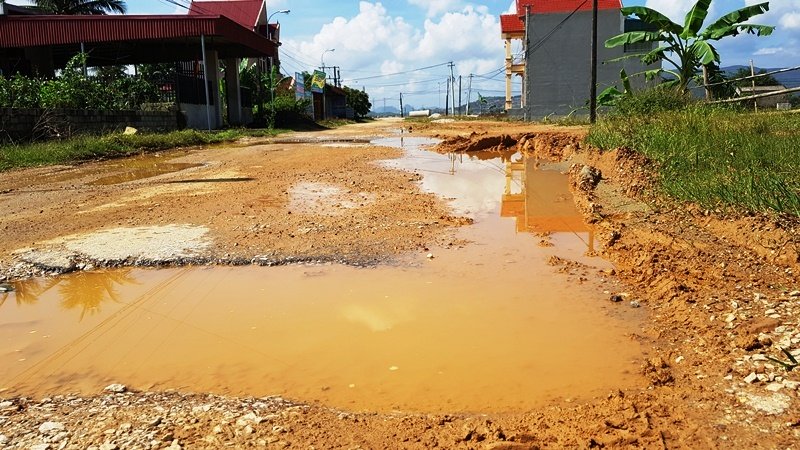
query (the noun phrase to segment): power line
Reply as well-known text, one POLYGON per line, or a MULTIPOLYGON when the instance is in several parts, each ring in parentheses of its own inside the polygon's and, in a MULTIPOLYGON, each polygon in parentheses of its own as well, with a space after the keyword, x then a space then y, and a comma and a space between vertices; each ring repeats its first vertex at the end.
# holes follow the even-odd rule
POLYGON ((447 65, 452 64, 452 62, 445 62, 447 63, 442 63, 430 66, 399 72, 381 75, 367 77, 363 77, 354 79, 347 81, 360 81, 372 79, 388 77, 405 74, 417 72, 434 68, 441 67, 447 65))

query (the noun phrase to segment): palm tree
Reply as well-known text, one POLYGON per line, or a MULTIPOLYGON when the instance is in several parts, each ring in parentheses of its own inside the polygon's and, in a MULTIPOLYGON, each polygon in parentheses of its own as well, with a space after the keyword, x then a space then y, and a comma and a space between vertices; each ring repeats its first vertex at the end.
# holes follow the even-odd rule
POLYGON ((753 17, 769 11, 769 2, 750 5, 726 14, 703 29, 712 0, 697 0, 686 16, 683 25, 673 22, 658 11, 645 7, 636 6, 622 8, 621 13, 625 16, 636 16, 643 22, 653 27, 654 31, 636 31, 626 32, 608 39, 604 45, 609 48, 642 42, 657 42, 662 45, 646 54, 638 55, 646 66, 663 60, 674 66, 674 70, 657 69, 648 73, 651 76, 665 72, 672 74, 675 79, 672 83, 681 91, 686 91, 688 83, 695 77, 699 67, 720 63, 720 57, 712 42, 744 33, 767 37, 775 30, 773 26, 752 24, 747 21, 753 17))
POLYGON ((35 8, 48 13, 60 15, 105 15, 111 13, 125 14, 126 10, 125 0, 34 0, 35 8))

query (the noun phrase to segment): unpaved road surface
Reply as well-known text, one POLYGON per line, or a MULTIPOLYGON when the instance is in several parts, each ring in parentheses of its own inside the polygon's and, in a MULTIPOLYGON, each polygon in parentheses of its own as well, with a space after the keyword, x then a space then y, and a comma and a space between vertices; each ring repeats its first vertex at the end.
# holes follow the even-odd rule
MULTIPOLYGON (((642 358, 641 369, 649 381, 646 389, 617 390, 594 400, 553 404, 527 413, 480 415, 354 413, 288 402, 277 398, 236 398, 169 392, 102 392, 93 397, 59 396, 43 399, 8 398, 0 401, 0 448, 191 448, 250 447, 285 448, 686 448, 797 448, 800 444, 799 375, 769 358, 790 361, 781 349, 800 356, 800 289, 796 222, 759 217, 733 217, 687 205, 676 205, 654 197, 648 162, 625 150, 600 153, 581 144, 583 130, 482 122, 404 125, 406 133, 443 137, 442 151, 487 149, 523 151, 570 171, 576 202, 597 232, 600 253, 615 264, 614 274, 643 305, 649 320, 635 338, 652 347, 654 357, 642 358)), ((335 140, 361 141, 394 133, 401 124, 380 122, 319 133, 306 133, 248 145, 174 151, 145 157, 182 165, 151 178, 135 175, 137 163, 124 160, 0 173, 0 231, 0 271, 9 278, 119 265, 236 264, 282 264, 300 261, 333 261, 356 265, 395 262, 410 252, 427 252, 426 248, 468 245, 453 238, 453 226, 468 226, 469 221, 452 213, 443 200, 420 191, 415 174, 384 169, 372 162, 398 155, 396 149, 338 145, 335 140)))

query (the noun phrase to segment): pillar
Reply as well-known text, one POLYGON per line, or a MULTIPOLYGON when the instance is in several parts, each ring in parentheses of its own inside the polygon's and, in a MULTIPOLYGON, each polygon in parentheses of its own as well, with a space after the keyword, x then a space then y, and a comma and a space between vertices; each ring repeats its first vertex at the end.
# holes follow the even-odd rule
POLYGON ((511 39, 505 39, 505 48, 506 52, 505 65, 506 70, 505 73, 505 78, 506 83, 505 90, 505 110, 509 110, 513 108, 512 99, 512 71, 513 61, 511 45, 511 39))
POLYGON ((219 85, 220 77, 220 71, 218 53, 215 49, 207 51, 208 63, 208 73, 210 85, 210 93, 211 97, 214 101, 212 119, 213 128, 221 128, 223 124, 222 117, 222 99, 219 85))
POLYGON ((243 119, 241 101, 241 93, 239 73, 239 66, 240 60, 235 58, 225 59, 225 82, 227 94, 227 111, 228 121, 230 125, 243 125, 243 119))

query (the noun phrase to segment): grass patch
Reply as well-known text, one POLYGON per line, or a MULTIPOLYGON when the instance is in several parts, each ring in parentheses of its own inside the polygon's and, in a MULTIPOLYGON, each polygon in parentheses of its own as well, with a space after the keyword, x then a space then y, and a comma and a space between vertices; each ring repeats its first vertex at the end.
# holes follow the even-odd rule
POLYGON ((720 208, 744 212, 768 212, 800 216, 800 113, 750 113, 695 104, 689 104, 673 112, 657 108, 647 114, 612 115, 598 122, 591 130, 587 139, 590 144, 603 149, 626 147, 642 153, 658 164, 659 182, 664 192, 677 199, 695 202, 706 208, 720 208))
POLYGON ((115 134, 100 136, 84 135, 61 141, 52 141, 15 145, 7 145, 0 147, 0 171, 14 168, 61 164, 104 158, 121 157, 143 152, 163 150, 181 147, 231 142, 243 137, 263 137, 276 135, 284 131, 269 129, 230 129, 214 132, 187 130, 164 133, 146 133, 129 135, 115 134))

